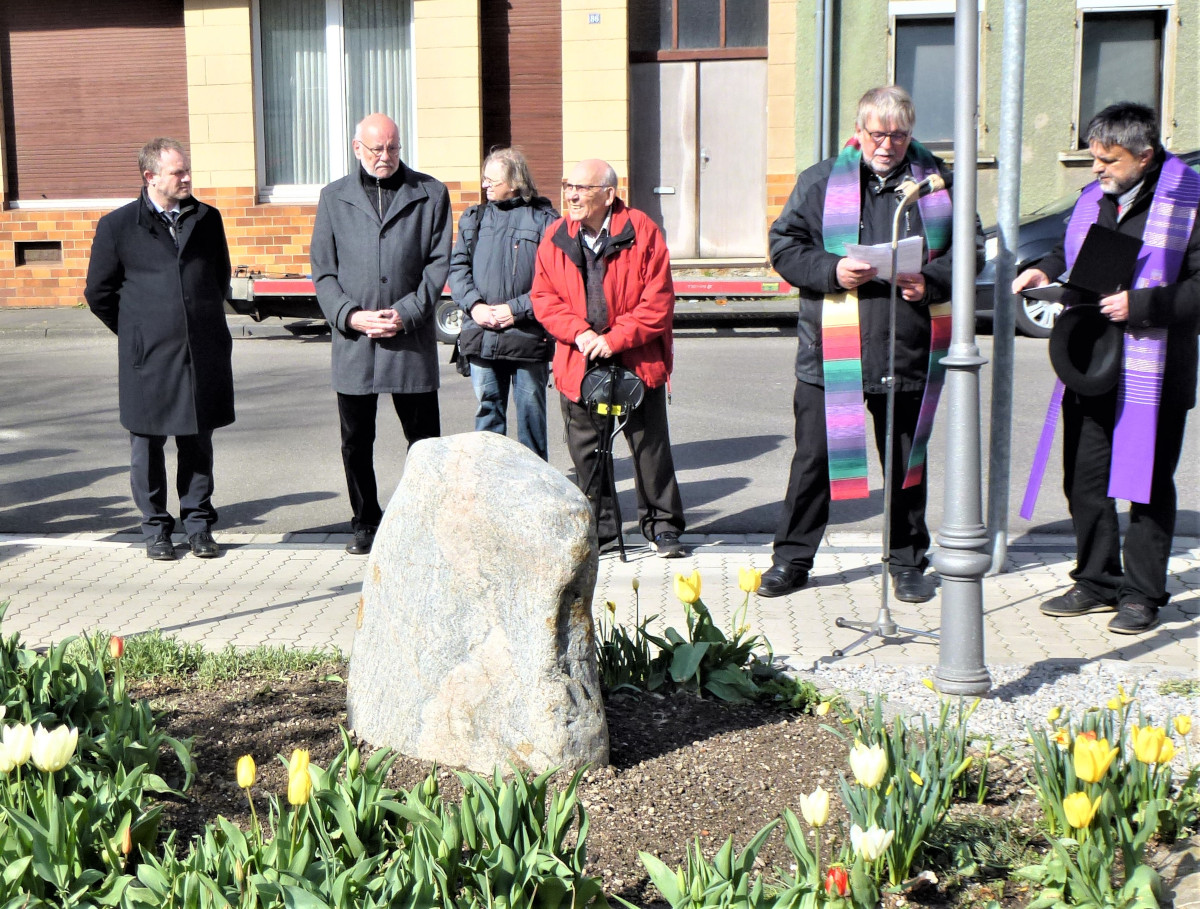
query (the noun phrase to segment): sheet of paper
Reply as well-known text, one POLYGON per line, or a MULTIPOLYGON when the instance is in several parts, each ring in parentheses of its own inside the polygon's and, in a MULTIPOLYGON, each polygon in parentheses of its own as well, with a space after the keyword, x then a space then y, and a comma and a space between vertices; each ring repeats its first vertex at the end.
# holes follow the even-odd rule
MULTIPOLYGON (((892 275, 892 257, 891 242, 867 246, 856 244, 846 244, 846 253, 848 257, 867 262, 877 269, 877 280, 891 281, 892 275)), ((897 265, 899 274, 915 274, 920 272, 923 259, 923 238, 919 236, 912 236, 899 241, 897 245, 897 265)))

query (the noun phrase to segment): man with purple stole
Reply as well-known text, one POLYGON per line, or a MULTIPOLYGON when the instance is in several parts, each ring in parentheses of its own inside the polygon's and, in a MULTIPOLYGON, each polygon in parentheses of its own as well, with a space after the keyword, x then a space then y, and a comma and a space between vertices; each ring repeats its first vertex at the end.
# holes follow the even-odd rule
MULTIPOLYGON (((1109 106, 1095 116, 1085 132, 1097 180, 1081 192, 1061 243, 1052 253, 1014 279, 1013 292, 1046 284, 1070 268, 1091 225, 1098 224, 1143 241, 1131 288, 1099 298, 1100 313, 1123 327, 1124 348, 1119 379, 1112 389, 1098 394, 1080 393, 1057 383, 1034 464, 1034 477, 1038 479, 1047 459, 1060 409, 1064 428, 1063 455, 1064 487, 1077 540, 1076 568, 1071 572, 1073 587, 1041 604, 1041 612, 1057 618, 1116 611, 1107 628, 1115 633, 1140 634, 1157 625, 1159 609, 1167 603, 1166 576, 1176 517, 1175 470, 1180 456, 1187 413, 1194 406, 1197 371, 1197 330, 1200 325, 1200 230, 1196 226, 1200 176, 1160 146, 1157 114, 1143 105, 1125 102, 1109 106), (1115 502, 1118 498, 1130 501, 1129 523, 1122 552, 1115 502)), ((1031 517, 1037 482, 1032 480, 1021 514, 1031 517)))
MULTIPOLYGON (((792 593, 805 585, 828 520, 831 499, 867 498, 866 413, 872 417, 875 445, 881 461, 885 458, 890 286, 870 264, 847 255, 847 244, 891 244, 895 212, 907 185, 944 174, 942 163, 911 137, 916 114, 909 94, 896 85, 870 89, 859 101, 855 132, 839 155, 802 171, 789 199, 769 234, 773 267, 800 292, 794 409, 796 449, 774 545, 772 566, 763 576, 758 595, 772 597, 792 593)), ((919 236, 924 240, 920 272, 897 274, 892 502, 888 564, 897 600, 922 603, 933 596, 934 580, 925 574, 930 537, 925 520, 926 496, 925 451, 942 382, 941 360, 949 341, 952 199, 945 188, 924 196, 900 218, 900 239, 919 236)), ((982 264, 982 235, 978 236, 978 266, 982 264)))

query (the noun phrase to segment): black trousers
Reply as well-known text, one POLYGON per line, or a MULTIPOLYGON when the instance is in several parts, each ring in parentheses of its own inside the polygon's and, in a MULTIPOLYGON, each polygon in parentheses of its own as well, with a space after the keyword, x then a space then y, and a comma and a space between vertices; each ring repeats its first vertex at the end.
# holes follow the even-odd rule
MULTIPOLYGON (((211 501, 214 488, 212 430, 193 435, 176 436, 177 458, 176 486, 180 507, 180 522, 189 537, 199 532, 208 530, 217 522, 218 514, 211 501)), ((132 496, 142 515, 142 530, 145 538, 149 541, 162 532, 172 533, 176 523, 167 506, 168 487, 165 451, 166 436, 131 433, 131 463, 130 476, 132 496)))
MULTIPOLYGON (((338 393, 341 439, 341 450, 352 512, 351 529, 377 528, 382 518, 373 463, 373 450, 376 434, 377 394, 353 395, 338 393)), ((440 436, 440 413, 437 391, 390 395, 409 447, 419 440, 440 436)))
MULTIPOLYGON (((631 452, 641 532, 649 541, 663 531, 683 532, 686 524, 671 451, 666 405, 666 388, 647 388, 641 406, 631 412, 623 430, 631 452)), ((598 516, 598 538, 602 541, 615 538, 621 530, 616 523, 608 488, 600 489, 599 448, 606 419, 585 406, 560 395, 567 444, 575 470, 576 479, 598 516)))
MULTIPOLYGON (((829 520, 830 501, 824 391, 822 387, 797 380, 794 398, 796 448, 791 467, 787 491, 774 543, 773 563, 810 570, 829 520)), ((924 472, 919 483, 907 489, 902 487, 921 404, 922 392, 897 392, 895 396, 892 499, 891 506, 889 569, 892 574, 909 569, 925 570, 930 537, 925 520, 928 470, 924 472)), ((881 464, 885 456, 886 436, 886 394, 866 394, 864 399, 873 424, 876 447, 881 464)))
POLYGON ((1104 395, 1084 397, 1067 390, 1064 395, 1062 412, 1064 428, 1063 457, 1064 488, 1076 536, 1077 562, 1070 576, 1080 587, 1109 602, 1137 602, 1161 608, 1169 599, 1166 589, 1167 567, 1175 525, 1177 501, 1174 475, 1181 451, 1188 408, 1166 402, 1159 410, 1149 504, 1130 503, 1128 528, 1122 554, 1115 500, 1108 496, 1113 434, 1116 416, 1117 390, 1104 395))

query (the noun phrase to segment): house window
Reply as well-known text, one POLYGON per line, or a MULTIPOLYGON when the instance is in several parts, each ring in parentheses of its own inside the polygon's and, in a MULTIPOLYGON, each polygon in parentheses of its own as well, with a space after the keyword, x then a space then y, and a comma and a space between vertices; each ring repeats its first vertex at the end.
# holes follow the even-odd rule
POLYGON ((407 148, 409 89, 409 44, 411 0, 258 0, 256 25, 260 123, 260 175, 268 198, 310 195, 313 188, 345 174, 353 158, 350 147, 355 124, 369 113, 381 110, 400 125, 402 145, 407 148))
POLYGON ((912 95, 916 112, 915 135, 923 144, 935 148, 952 147, 954 131, 955 58, 953 17, 905 17, 896 17, 894 28, 894 81, 912 95))
POLYGON ((1082 13, 1082 21, 1079 56, 1077 146, 1084 149, 1087 145, 1085 138, 1087 126, 1093 116, 1108 105, 1121 101, 1133 101, 1147 105, 1162 116, 1162 84, 1164 64, 1164 33, 1167 22, 1167 12, 1161 8, 1131 11, 1082 13))
POLYGON ((679 59, 766 56, 768 0, 630 0, 629 8, 630 52, 634 62, 679 59))

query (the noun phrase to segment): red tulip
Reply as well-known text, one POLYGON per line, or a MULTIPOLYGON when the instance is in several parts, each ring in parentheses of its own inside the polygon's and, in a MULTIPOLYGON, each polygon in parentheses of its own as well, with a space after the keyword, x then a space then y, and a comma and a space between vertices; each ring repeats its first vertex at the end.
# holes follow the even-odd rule
POLYGON ((124 648, 124 641, 123 637, 117 636, 111 636, 109 642, 108 649, 110 657, 114 660, 119 660, 123 654, 124 648))
POLYGON ((833 896, 843 897, 847 894, 848 886, 848 874, 844 867, 835 865, 829 868, 826 878, 825 887, 828 895, 833 896))

